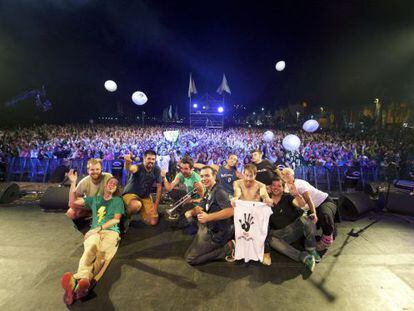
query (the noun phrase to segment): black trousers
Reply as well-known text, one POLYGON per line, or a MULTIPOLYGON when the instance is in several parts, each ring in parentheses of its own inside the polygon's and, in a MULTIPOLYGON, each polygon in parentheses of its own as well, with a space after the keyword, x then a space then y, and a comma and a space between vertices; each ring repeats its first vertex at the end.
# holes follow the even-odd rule
POLYGON ((335 222, 334 222, 336 211, 337 213, 337 207, 336 205, 331 198, 328 197, 322 204, 317 207, 316 208, 316 212, 318 219, 318 223, 322 229, 323 236, 324 235, 329 235, 333 234, 335 227, 335 222))
POLYGON ((210 234, 208 233, 207 226, 199 223, 199 227, 196 235, 193 241, 190 246, 187 250, 185 254, 185 260, 191 265, 196 265, 204 263, 210 261, 224 259, 228 248, 227 244, 220 244, 213 241, 210 234))

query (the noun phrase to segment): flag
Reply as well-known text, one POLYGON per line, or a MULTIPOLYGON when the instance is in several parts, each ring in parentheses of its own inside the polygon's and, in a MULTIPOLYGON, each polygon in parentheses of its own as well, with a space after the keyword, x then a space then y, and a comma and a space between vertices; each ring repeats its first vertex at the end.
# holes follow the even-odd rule
POLYGON ((231 91, 228 84, 225 74, 223 72, 223 77, 222 82, 218 89, 217 90, 217 94, 218 92, 221 96, 223 92, 228 92, 226 93, 231 94, 231 91))
POLYGON ((169 119, 172 119, 172 106, 171 104, 168 111, 168 115, 169 119))
POLYGON ((188 96, 190 99, 191 95, 192 94, 197 94, 197 90, 195 86, 194 80, 192 79, 192 75, 190 74, 189 86, 188 91, 188 96))

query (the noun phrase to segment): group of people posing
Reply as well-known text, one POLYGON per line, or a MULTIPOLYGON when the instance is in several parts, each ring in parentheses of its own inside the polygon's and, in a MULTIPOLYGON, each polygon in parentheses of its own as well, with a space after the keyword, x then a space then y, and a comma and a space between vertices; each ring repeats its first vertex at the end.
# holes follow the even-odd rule
MULTIPOLYGON (((157 225, 159 218, 159 206, 163 189, 176 201, 180 199, 180 203, 170 216, 182 227, 192 227, 195 237, 184 256, 186 261, 192 266, 215 260, 235 261, 236 242, 234 238, 234 226, 233 215, 238 202, 262 202, 271 208, 272 213, 269 218, 267 237, 264 242, 263 265, 271 265, 270 249, 272 248, 296 261, 301 262, 311 271, 321 259, 320 253, 332 245, 335 234, 335 226, 334 219, 337 208, 327 193, 321 192, 304 180, 295 179, 294 172, 291 168, 278 169, 270 160, 263 159, 261 150, 253 150, 251 154, 252 162, 245 165, 242 172, 237 171, 238 157, 232 153, 223 166, 196 163, 188 156, 183 157, 179 163, 179 172, 173 179, 167 180, 166 175, 156 164, 156 151, 148 150, 144 152, 143 163, 134 164, 131 155, 124 156, 124 168, 131 174, 121 196, 118 180, 110 174, 103 172, 101 160, 92 158, 88 162, 88 176, 77 182, 77 173, 72 170, 67 174, 70 184, 68 217, 72 219, 79 230, 84 233, 84 251, 75 274, 68 272, 63 275, 61 282, 64 289, 64 302, 68 305, 85 296, 100 278, 117 250, 122 235, 126 233, 133 214, 139 213, 142 221, 149 225, 157 225), (304 247, 299 250, 290 244, 304 238, 304 247), (317 227, 321 228, 322 233, 319 240, 316 239, 317 227), (152 194, 155 186, 155 200, 152 194)), ((244 223, 243 228, 247 229, 253 221, 244 223)))

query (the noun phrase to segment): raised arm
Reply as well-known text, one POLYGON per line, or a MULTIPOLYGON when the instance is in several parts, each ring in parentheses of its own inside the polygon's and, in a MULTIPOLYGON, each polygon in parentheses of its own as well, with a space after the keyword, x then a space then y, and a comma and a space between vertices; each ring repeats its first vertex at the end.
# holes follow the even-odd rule
POLYGON ((138 168, 137 165, 132 165, 132 155, 130 154, 126 155, 124 157, 125 162, 124 163, 124 169, 130 173, 132 173, 132 174, 136 173, 138 168))
POLYGON ((77 197, 76 193, 76 189, 77 173, 72 169, 68 172, 67 176, 70 182, 69 199, 69 204, 68 202, 69 207, 74 209, 78 208, 82 208, 85 204, 85 200, 81 197, 77 197))
POLYGON ((288 183, 287 185, 289 189, 289 193, 294 197, 293 204, 294 205, 299 208, 303 208, 306 204, 306 202, 302 196, 298 191, 295 186, 294 183, 288 183))
POLYGON ((178 173, 174 179, 171 183, 169 182, 168 181, 166 177, 166 173, 163 169, 161 172, 161 176, 164 184, 164 186, 167 192, 170 192, 175 186, 179 184, 180 181, 178 173))

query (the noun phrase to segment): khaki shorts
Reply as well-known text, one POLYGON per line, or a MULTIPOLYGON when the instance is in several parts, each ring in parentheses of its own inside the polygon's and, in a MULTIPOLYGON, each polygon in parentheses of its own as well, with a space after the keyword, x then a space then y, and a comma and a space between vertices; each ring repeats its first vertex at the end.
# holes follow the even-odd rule
POLYGON ((123 195, 123 200, 125 205, 128 206, 129 204, 132 200, 138 200, 142 205, 139 211, 140 214, 143 220, 145 221, 150 218, 158 218, 158 212, 154 212, 152 211, 153 201, 151 196, 147 198, 141 198, 135 194, 130 193, 126 193, 128 194, 123 195))

